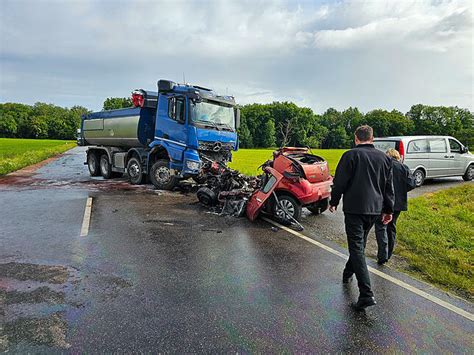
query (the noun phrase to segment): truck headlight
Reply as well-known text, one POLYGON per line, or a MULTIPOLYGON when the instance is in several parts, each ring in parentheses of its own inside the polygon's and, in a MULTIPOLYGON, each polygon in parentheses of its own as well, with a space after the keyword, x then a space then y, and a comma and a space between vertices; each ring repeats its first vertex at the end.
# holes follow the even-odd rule
POLYGON ((186 163, 186 167, 190 170, 199 170, 200 168, 200 163, 195 161, 187 160, 186 163))

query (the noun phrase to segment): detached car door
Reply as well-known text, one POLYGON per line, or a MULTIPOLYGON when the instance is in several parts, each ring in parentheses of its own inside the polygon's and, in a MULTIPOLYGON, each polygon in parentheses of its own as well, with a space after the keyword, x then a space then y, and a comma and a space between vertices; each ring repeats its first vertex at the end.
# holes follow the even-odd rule
POLYGON ((253 193, 247 205, 246 210, 246 214, 250 221, 253 221, 257 218, 260 211, 266 202, 272 194, 274 190, 282 179, 284 176, 274 169, 269 167, 265 167, 265 172, 267 176, 266 180, 262 187, 257 191, 253 193))

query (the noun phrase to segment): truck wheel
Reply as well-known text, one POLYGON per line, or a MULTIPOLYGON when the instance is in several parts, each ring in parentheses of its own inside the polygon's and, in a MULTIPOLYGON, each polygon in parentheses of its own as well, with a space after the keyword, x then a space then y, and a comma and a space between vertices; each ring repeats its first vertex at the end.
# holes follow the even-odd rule
POLYGON ((87 154, 87 163, 90 175, 92 176, 96 176, 100 175, 99 164, 99 162, 96 154, 92 152, 91 152, 87 154))
POLYGON ((416 187, 420 187, 423 183, 425 179, 425 174, 423 170, 419 169, 417 169, 413 174, 415 181, 415 185, 416 187))
POLYGON ((307 206, 306 206, 311 213, 315 215, 321 214, 322 213, 327 210, 329 204, 328 202, 328 198, 321 200, 307 206))
POLYGON ((105 179, 110 179, 112 176, 112 172, 111 165, 108 158, 107 154, 102 154, 100 158, 100 170, 101 174, 104 178, 105 179))
POLYGON ((152 183, 157 189, 164 190, 172 190, 177 184, 179 180, 172 172, 169 166, 169 161, 164 159, 157 160, 152 166, 150 173, 150 179, 152 183))
POLYGON ((470 165, 467 169, 465 173, 462 178, 463 178, 464 181, 471 181, 473 179, 474 171, 474 165, 470 165))
POLYGON ((300 203, 296 199, 289 195, 278 195, 279 203, 280 204, 276 204, 273 200, 273 212, 276 219, 282 222, 287 223, 293 223, 292 219, 288 217, 288 214, 296 220, 299 221, 302 211, 302 207, 300 203))
POLYGON ((127 172, 129 176, 130 180, 131 183, 137 185, 141 184, 144 180, 142 166, 140 162, 136 157, 133 157, 128 161, 127 166, 127 172))

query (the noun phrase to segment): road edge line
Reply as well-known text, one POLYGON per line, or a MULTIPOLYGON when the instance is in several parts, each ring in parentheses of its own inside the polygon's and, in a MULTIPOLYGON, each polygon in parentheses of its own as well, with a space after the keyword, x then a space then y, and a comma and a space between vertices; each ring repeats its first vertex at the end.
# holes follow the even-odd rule
MULTIPOLYGON (((474 322, 474 314, 471 313, 449 303, 438 298, 407 283, 385 273, 370 266, 368 266, 368 270, 374 274, 412 292, 424 298, 469 320, 474 322)), ((348 256, 328 246, 292 229, 278 223, 265 217, 262 217, 263 220, 271 224, 313 244, 335 255, 347 260, 348 256)))
POLYGON ((92 205, 93 198, 92 197, 88 197, 86 203, 84 213, 83 220, 81 228, 80 236, 83 237, 87 236, 89 231, 90 222, 92 205))

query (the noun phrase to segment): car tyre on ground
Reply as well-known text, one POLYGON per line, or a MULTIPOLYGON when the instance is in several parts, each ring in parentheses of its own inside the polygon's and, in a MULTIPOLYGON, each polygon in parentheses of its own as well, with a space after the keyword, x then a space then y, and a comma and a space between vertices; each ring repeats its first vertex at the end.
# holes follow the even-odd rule
POLYGON ((100 175, 100 171, 99 162, 96 154, 92 152, 89 152, 87 155, 87 163, 90 175, 93 176, 98 176, 100 175))
POLYGON ((100 160, 100 172, 104 179, 110 179, 112 176, 112 169, 111 164, 106 153, 105 155, 105 153, 101 155, 100 160))
POLYGON ((474 165, 470 164, 465 173, 462 177, 464 181, 472 181, 474 172, 474 165))
POLYGON ((273 214, 278 221, 285 223, 291 223, 294 221, 286 215, 288 214, 296 220, 299 221, 302 211, 302 206, 294 197, 284 194, 286 195, 277 195, 279 201, 278 205, 273 198, 273 214), (285 209, 287 213, 283 212, 283 208, 285 209))
POLYGON ((413 174, 415 181, 415 186, 418 187, 422 186, 424 182, 425 178, 425 174, 423 170, 421 169, 416 169, 413 174))
POLYGON ((329 203, 328 198, 321 200, 307 206, 306 206, 311 213, 317 215, 322 213, 328 209, 329 203))
POLYGON ((141 184, 144 180, 142 165, 140 161, 137 157, 133 157, 128 161, 127 166, 127 171, 131 184, 137 185, 141 184))
POLYGON ((172 169, 170 169, 169 165, 169 161, 164 159, 158 160, 152 165, 149 176, 152 183, 157 189, 166 190, 172 190, 177 184, 179 180, 173 173, 172 169))

